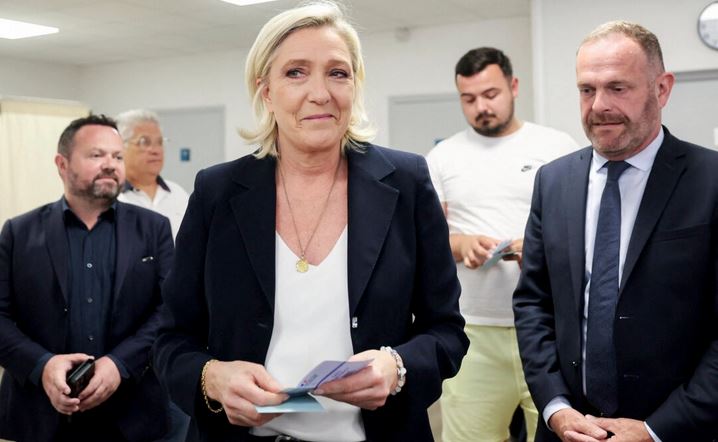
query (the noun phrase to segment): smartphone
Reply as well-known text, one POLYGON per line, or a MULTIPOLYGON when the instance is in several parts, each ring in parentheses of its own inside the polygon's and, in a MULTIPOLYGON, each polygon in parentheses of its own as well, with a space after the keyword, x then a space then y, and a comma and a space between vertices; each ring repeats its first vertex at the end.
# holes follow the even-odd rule
POLYGON ((95 361, 94 358, 89 358, 78 366, 69 372, 67 376, 67 384, 71 387, 70 397, 78 397, 80 393, 88 384, 94 373, 94 365, 95 361))

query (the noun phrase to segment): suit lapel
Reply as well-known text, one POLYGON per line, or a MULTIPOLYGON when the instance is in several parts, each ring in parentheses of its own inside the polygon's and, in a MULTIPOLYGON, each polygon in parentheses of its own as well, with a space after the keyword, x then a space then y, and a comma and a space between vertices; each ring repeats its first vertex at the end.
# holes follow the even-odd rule
POLYGON ((117 201, 117 208, 115 220, 116 236, 116 269, 114 289, 114 304, 118 300, 121 289, 130 264, 130 257, 133 256, 133 249, 135 242, 132 238, 131 229, 135 228, 137 214, 127 206, 117 201))
POLYGON ((69 269, 68 267, 70 258, 69 253, 69 246, 63 218, 62 199, 50 206, 49 210, 45 215, 43 221, 45 223, 46 241, 54 271, 64 299, 68 301, 68 281, 69 269))
POLYGON ((583 294, 585 271, 585 220, 588 180, 592 156, 592 147, 581 150, 575 158, 568 174, 568 180, 565 184, 567 202, 564 206, 569 209, 567 215, 567 227, 568 233, 567 238, 569 257, 571 281, 577 309, 579 313, 583 302, 583 294))
POLYGON ((656 155, 639 208, 636 220, 634 224, 625 260, 619 291, 620 295, 648 239, 651 235, 680 177, 685 169, 685 150, 669 132, 664 128, 665 138, 656 155))
POLYGON ((382 182, 382 179, 391 174, 396 168, 373 146, 367 146, 364 153, 350 151, 347 156, 349 165, 348 194, 348 283, 350 314, 353 314, 364 292, 381 251, 393 217, 399 193, 398 189, 382 182))
POLYGON ((236 195, 230 198, 230 204, 250 261, 262 289, 273 311, 274 307, 275 283, 276 202, 275 159, 267 156, 267 158, 242 163, 245 167, 238 168, 233 177, 234 181, 241 186, 236 195))

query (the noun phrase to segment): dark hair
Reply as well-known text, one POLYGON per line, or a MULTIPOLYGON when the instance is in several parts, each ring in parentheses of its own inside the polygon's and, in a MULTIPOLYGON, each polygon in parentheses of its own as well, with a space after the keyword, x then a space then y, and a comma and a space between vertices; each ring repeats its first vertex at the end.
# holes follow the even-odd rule
POLYGON ((470 77, 484 70, 487 66, 495 64, 499 66, 505 77, 509 80, 513 74, 511 62, 509 58, 501 50, 490 47, 480 47, 469 51, 457 62, 455 69, 455 75, 459 75, 463 77, 470 77))
POLYGON ((77 132, 83 127, 89 125, 98 125, 110 127, 117 130, 117 125, 115 120, 102 114, 99 115, 91 114, 86 117, 80 118, 73 121, 64 129, 59 139, 58 144, 57 152, 65 157, 69 157, 72 149, 74 146, 74 138, 77 132))

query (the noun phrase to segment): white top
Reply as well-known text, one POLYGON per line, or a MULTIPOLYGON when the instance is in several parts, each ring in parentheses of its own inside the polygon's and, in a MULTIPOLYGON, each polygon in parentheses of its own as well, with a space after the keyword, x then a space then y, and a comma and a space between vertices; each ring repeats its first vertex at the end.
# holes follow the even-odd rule
MULTIPOLYGON (((477 133, 470 127, 439 143, 427 156, 431 177, 440 200, 447 205, 447 220, 451 234, 482 234, 501 240, 522 238, 529 213, 535 173, 540 166, 577 149, 578 145, 569 135, 554 129, 525 122, 518 131, 503 137, 486 137, 477 133)), ((469 324, 513 327, 512 295, 519 278, 520 270, 515 261, 500 261, 488 270, 480 268, 473 271, 458 263, 457 272, 462 288, 460 303, 462 314, 469 324)))
MULTIPOLYGON (((295 268, 298 258, 289 248, 280 236, 276 234, 276 277, 274 326, 265 364, 267 371, 285 387, 293 387, 318 363, 325 360, 345 360, 354 354, 350 331, 347 265, 347 229, 345 228, 330 254, 317 266, 310 265, 306 273, 298 273, 295 268)), ((252 431, 254 435, 265 436, 279 433, 305 440, 347 442, 365 441, 366 437, 359 407, 316 396, 327 412, 317 413, 287 413, 252 431)))
POLYGON ((150 199, 149 195, 140 189, 133 187, 131 183, 126 182, 123 190, 117 200, 146 208, 159 213, 167 217, 170 221, 173 239, 175 239, 187 207, 189 197, 186 191, 178 184, 158 177, 158 187, 154 199, 150 199))
MULTIPOLYGON (((643 150, 637 154, 625 160, 631 166, 624 171, 619 178, 618 182, 621 198, 621 223, 619 249, 619 281, 621 280, 628 247, 640 205, 655 158, 664 139, 664 133, 662 127, 657 137, 643 150)), ((584 305, 582 323, 582 342, 586 342, 590 281, 596 233, 601 199, 607 178, 607 170, 604 166, 608 159, 600 155, 594 148, 589 174, 587 193, 585 230, 585 275, 587 282, 584 293, 584 305)), ((547 425, 550 417, 556 412, 564 408, 570 408, 570 404, 565 397, 560 396, 551 400, 544 409, 542 414, 547 425)), ((586 393, 585 374, 585 344, 582 351, 583 392, 586 393)), ((646 426, 654 441, 660 442, 660 440, 646 423, 646 426)))

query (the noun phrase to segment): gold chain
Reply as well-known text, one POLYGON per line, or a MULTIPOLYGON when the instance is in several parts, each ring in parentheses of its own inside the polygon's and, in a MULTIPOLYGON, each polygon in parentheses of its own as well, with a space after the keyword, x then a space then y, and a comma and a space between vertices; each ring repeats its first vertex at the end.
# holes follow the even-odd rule
POLYGON ((210 400, 207 394, 206 387, 206 371, 208 367, 211 363, 216 362, 215 358, 208 360, 203 367, 201 374, 201 386, 202 392, 206 406, 211 412, 216 414, 222 412, 223 408, 220 403, 219 408, 213 408, 210 403, 210 400))
POLYGON ((296 222, 288 195, 287 186, 287 182, 282 171, 281 162, 278 161, 278 167, 282 182, 282 188, 289 211, 295 233, 296 234, 300 249, 300 257, 295 266, 296 270, 301 273, 304 273, 308 271, 309 265, 306 256, 306 252, 317 231, 329 203, 330 198, 337 181, 338 174, 342 160, 341 155, 340 157, 335 172, 332 183, 322 210, 315 226, 305 246, 303 246, 299 233, 296 222))

